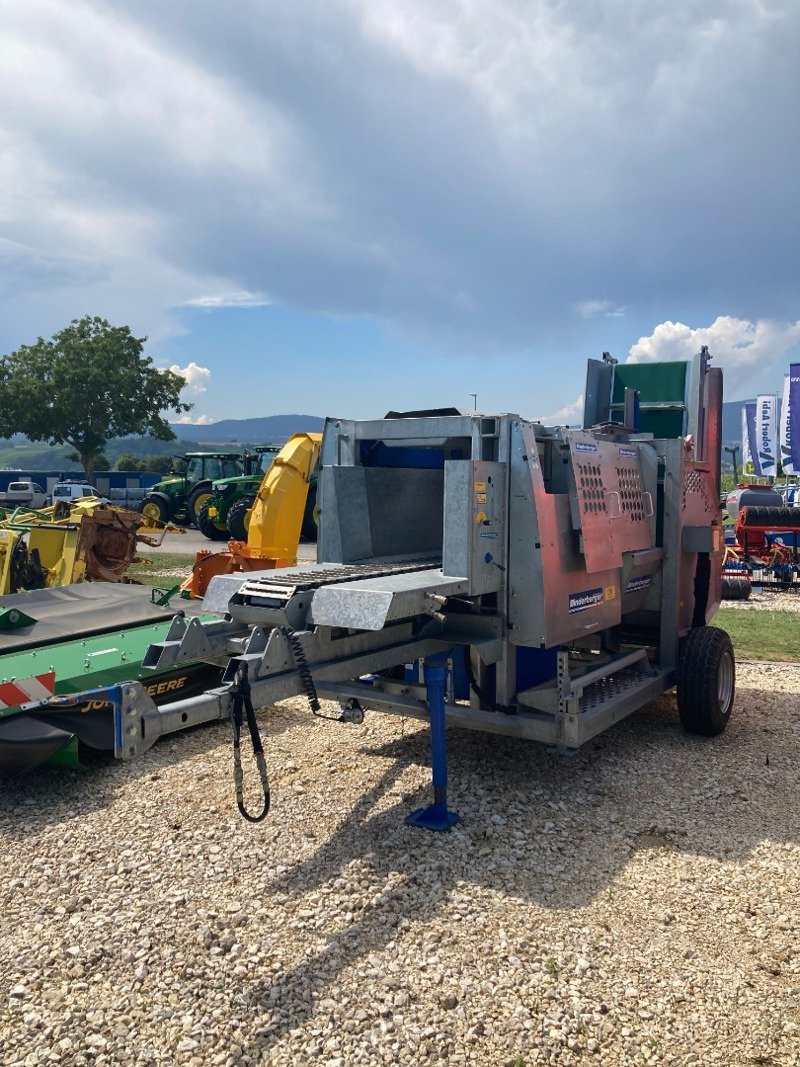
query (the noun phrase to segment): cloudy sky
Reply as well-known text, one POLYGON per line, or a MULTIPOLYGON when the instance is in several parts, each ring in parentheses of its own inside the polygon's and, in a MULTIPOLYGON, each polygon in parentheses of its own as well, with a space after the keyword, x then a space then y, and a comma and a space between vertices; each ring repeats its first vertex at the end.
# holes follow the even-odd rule
POLYGON ((620 359, 681 358, 708 344, 726 373, 728 399, 777 388, 791 355, 800 358, 800 210, 800 7, 795 0, 408 0, 240 0, 236 5, 191 0, 0 0, 0 353, 58 329, 74 316, 99 314, 149 336, 148 351, 160 364, 185 371, 195 420, 289 412, 368 416, 401 407, 469 405, 474 391, 483 410, 515 410, 532 417, 574 413, 587 357, 609 350, 620 359))

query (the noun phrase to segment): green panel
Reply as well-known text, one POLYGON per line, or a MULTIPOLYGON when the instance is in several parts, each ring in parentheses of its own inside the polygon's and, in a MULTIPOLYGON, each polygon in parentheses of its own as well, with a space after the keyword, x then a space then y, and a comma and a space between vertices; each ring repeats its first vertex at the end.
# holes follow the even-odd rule
MULTIPOLYGON (((166 619, 153 624, 52 645, 41 648, 0 656, 0 682, 29 677, 55 671, 56 677, 55 693, 61 695, 137 678, 145 652, 151 643, 164 640, 172 619, 166 619)), ((13 708, 5 712, 0 709, 0 716, 15 713, 13 708)))
POLYGON ((44 766, 49 766, 66 767, 76 769, 82 768, 79 757, 79 743, 76 737, 73 736, 63 747, 53 754, 45 761, 44 766))
MULTIPOLYGON (((683 412, 658 410, 652 411, 642 410, 640 414, 640 423, 639 428, 640 432, 652 433, 655 438, 671 439, 683 436, 684 431, 683 412)), ((624 417, 623 410, 621 406, 618 410, 612 411, 611 422, 622 424, 624 417)))
POLYGON ((673 362, 642 364, 620 364, 615 367, 611 417, 613 422, 622 423, 624 416, 624 396, 626 388, 636 388, 640 395, 640 431, 652 433, 656 438, 675 438, 683 435, 686 397, 686 381, 689 368, 689 362, 673 362), (679 409, 662 408, 648 409, 651 404, 680 405, 679 409))
POLYGON ((624 388, 631 387, 640 390, 640 403, 667 402, 685 404, 686 378, 689 364, 683 361, 675 362, 632 364, 618 364, 615 368, 612 404, 624 404, 624 388))

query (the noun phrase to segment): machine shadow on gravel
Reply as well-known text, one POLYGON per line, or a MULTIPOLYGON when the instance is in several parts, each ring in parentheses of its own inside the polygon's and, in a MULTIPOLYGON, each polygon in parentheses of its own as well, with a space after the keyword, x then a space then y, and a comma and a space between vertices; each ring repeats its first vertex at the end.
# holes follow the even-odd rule
MULTIPOLYGON (((184 730, 178 737, 168 736, 158 742, 140 758, 130 762, 117 761, 105 753, 89 755, 85 768, 76 770, 57 767, 41 767, 18 779, 0 780, 0 834, 19 839, 39 833, 43 828, 112 806, 119 789, 134 781, 163 773, 187 760, 207 755, 221 747, 222 759, 215 760, 212 769, 204 774, 218 775, 228 782, 230 727, 227 722, 201 724, 184 730)), ((296 726, 298 720, 306 717, 305 713, 285 707, 281 716, 263 716, 260 725, 265 743, 296 726)))
POLYGON ((800 805, 800 782, 797 777, 800 737, 795 730, 800 704, 795 694, 767 717, 758 712, 764 695, 756 690, 740 690, 737 713, 726 736, 710 741, 686 736, 677 721, 672 696, 663 697, 566 759, 532 744, 451 729, 449 734, 451 801, 462 821, 447 834, 430 834, 402 823, 405 814, 428 799, 426 787, 403 794, 401 802, 383 807, 387 793, 397 792, 408 764, 429 765, 428 731, 418 730, 374 748, 363 748, 361 754, 394 761, 361 797, 331 839, 311 856, 271 882, 270 890, 297 898, 342 876, 352 860, 364 860, 375 883, 387 885, 378 902, 367 904, 353 923, 331 935, 326 946, 296 968, 237 992, 263 1007, 292 1003, 292 1020, 280 1019, 263 1029, 253 1053, 258 1055, 315 1013, 315 1004, 339 973, 395 939, 400 923, 428 922, 460 882, 502 892, 543 909, 583 909, 621 875, 636 849, 657 849, 705 856, 727 863, 746 860, 764 837, 793 843, 800 840, 800 828, 794 815, 800 805), (787 788, 796 796, 787 803, 787 788))

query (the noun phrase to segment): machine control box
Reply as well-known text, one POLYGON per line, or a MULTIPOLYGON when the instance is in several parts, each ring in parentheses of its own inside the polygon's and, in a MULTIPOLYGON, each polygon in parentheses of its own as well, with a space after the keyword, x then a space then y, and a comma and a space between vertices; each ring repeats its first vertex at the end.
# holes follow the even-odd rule
POLYGON ((444 462, 443 573, 447 576, 468 578, 470 596, 498 591, 502 586, 506 569, 506 466, 498 462, 478 460, 453 460, 444 462))

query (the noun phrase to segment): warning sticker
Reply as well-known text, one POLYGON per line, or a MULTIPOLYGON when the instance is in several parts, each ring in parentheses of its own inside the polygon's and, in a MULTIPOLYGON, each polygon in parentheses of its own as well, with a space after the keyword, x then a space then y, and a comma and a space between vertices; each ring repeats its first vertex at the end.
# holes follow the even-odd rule
POLYGON ((477 501, 479 504, 483 504, 487 503, 487 493, 477 493, 477 501))
POLYGON ((486 487, 486 482, 480 482, 476 481, 474 484, 474 490, 477 492, 481 492, 485 491, 486 487))
POLYGON ((615 599, 616 595, 616 589, 614 585, 604 587, 604 600, 609 601, 615 599))
POLYGON ((597 606, 603 602, 604 598, 604 592, 602 588, 598 588, 576 593, 568 594, 568 609, 569 613, 576 613, 597 606))

